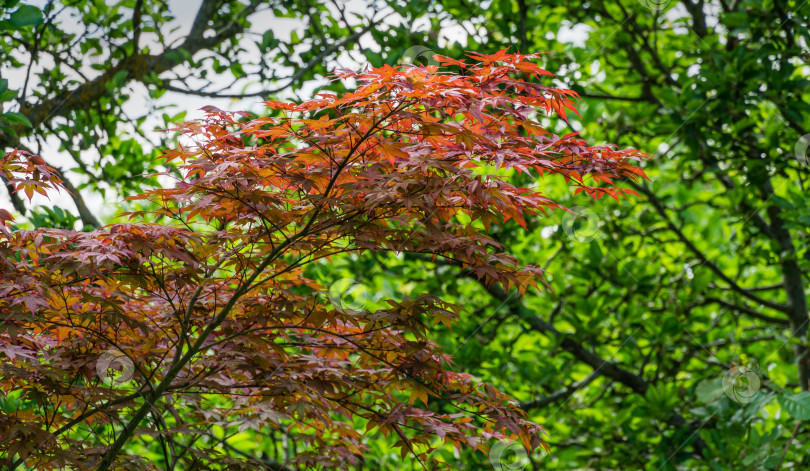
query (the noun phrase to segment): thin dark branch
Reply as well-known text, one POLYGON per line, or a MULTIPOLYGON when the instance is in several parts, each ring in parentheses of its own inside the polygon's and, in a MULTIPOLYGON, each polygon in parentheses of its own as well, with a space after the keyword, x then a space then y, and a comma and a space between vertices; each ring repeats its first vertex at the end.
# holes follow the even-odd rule
POLYGON ((173 86, 167 81, 163 81, 162 88, 174 92, 214 98, 240 98, 265 97, 284 90, 295 84, 298 80, 310 70, 320 64, 329 55, 337 51, 350 42, 355 41, 382 22, 390 14, 370 23, 365 27, 322 51, 318 55, 288 78, 284 85, 274 88, 251 93, 233 94, 218 92, 208 92, 200 90, 191 90, 173 86))
POLYGON ((714 262, 710 261, 706 255, 696 247, 692 241, 681 231, 669 217, 666 210, 660 200, 649 189, 646 185, 628 182, 634 189, 646 195, 651 203, 670 229, 678 238, 701 262, 701 264, 706 266, 719 277, 735 291, 752 301, 772 309, 785 313, 789 313, 789 307, 786 305, 766 300, 741 287, 732 279, 721 270, 714 262))
POLYGON ((762 320, 771 323, 786 326, 790 324, 789 320, 786 318, 779 318, 766 315, 746 306, 731 303, 718 298, 711 297, 707 297, 704 304, 715 303, 732 310, 736 311, 754 318, 762 320))
POLYGON ((520 404, 521 408, 527 411, 536 408, 542 408, 561 400, 565 400, 577 391, 589 384, 601 375, 598 371, 595 370, 583 380, 574 383, 547 396, 530 401, 524 402, 520 404))

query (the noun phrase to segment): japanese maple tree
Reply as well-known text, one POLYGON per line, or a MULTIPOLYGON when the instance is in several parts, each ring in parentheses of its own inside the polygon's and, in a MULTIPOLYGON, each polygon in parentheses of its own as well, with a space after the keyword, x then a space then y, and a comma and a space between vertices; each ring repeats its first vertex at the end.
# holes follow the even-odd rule
MULTIPOLYGON (((542 115, 575 112, 576 93, 540 84, 550 74, 531 62, 537 56, 501 53, 471 56, 471 63, 435 56, 442 67, 384 67, 359 73, 342 71, 337 78, 357 81, 356 91, 340 96, 324 94, 301 104, 267 102, 271 118, 207 108, 205 119, 179 126, 188 144, 164 154, 165 160, 177 162, 183 174, 172 188, 159 188, 138 196, 152 209, 127 214, 131 220, 90 232, 48 229, 12 231, 9 214, 0 211, 0 389, 7 396, 0 419, 0 458, 9 466, 148 469, 159 467, 254 469, 268 461, 246 453, 226 454, 214 431, 229 427, 277 431, 298 442, 300 451, 282 466, 338 467, 355 462, 364 450, 363 435, 377 431, 391 438, 402 453, 427 466, 440 466, 430 451, 445 445, 486 448, 495 439, 520 440, 528 450, 544 445, 541 426, 529 421, 513 400, 475 378, 452 369, 451 358, 429 338, 432 324, 451 325, 464 309, 429 294, 389 302, 385 309, 353 310, 331 305, 320 285, 305 276, 305 269, 320 260, 369 251, 410 252, 451 260, 481 279, 523 292, 544 280, 541 267, 523 266, 486 234, 490 227, 559 207, 538 188, 511 185, 510 174, 557 175, 593 197, 625 195, 612 179, 644 177, 633 161, 643 157, 638 151, 588 145, 574 134, 559 137, 541 127, 542 115), (131 378, 111 385, 95 368, 101 355, 112 350, 127 360, 131 378), (135 443, 159 443, 163 453, 161 463, 127 451, 135 443)), ((0 173, 27 196, 59 185, 59 177, 37 157, 16 151, 4 157, 0 173)))

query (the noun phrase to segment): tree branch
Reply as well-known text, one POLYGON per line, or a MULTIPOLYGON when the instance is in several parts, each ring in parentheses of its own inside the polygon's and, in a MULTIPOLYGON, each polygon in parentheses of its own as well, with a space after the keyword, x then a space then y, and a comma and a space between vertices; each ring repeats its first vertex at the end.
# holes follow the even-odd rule
MULTIPOLYGON (((480 283, 492 297, 510 306, 513 316, 526 322, 533 330, 547 335, 550 334, 558 341, 560 346, 580 361, 592 367, 593 371, 627 386, 639 395, 644 396, 649 388, 649 384, 642 377, 622 368, 616 364, 606 360, 585 347, 569 336, 558 331, 554 326, 537 315, 529 309, 517 298, 511 298, 501 286, 496 284, 486 285, 472 275, 467 275, 480 283)), ((692 432, 696 431, 680 414, 673 410, 667 423, 675 427, 686 427, 692 432)), ((707 446, 704 441, 695 435, 694 451, 702 457, 707 446)), ((558 303, 554 311, 562 309, 562 303, 558 303)))
POLYGON ((323 59, 343 47, 350 42, 357 40, 384 20, 390 14, 370 23, 370 24, 331 46, 325 49, 308 63, 289 78, 286 84, 273 89, 264 90, 250 93, 234 94, 190 90, 177 87, 171 85, 168 80, 163 83, 162 87, 169 91, 200 96, 216 98, 238 98, 265 97, 283 90, 289 87, 314 67, 322 63, 323 59))
POLYGON ((775 310, 786 313, 789 313, 789 306, 763 299, 749 291, 741 287, 733 280, 729 277, 715 264, 708 259, 705 254, 698 249, 684 234, 674 223, 669 217, 664 207, 660 201, 649 189, 646 185, 641 185, 634 182, 628 182, 632 187, 638 191, 645 194, 650 202, 668 226, 676 235, 681 242, 706 266, 726 283, 735 291, 752 301, 775 310))
POLYGON ((22 215, 25 215, 26 211, 26 207, 24 201, 16 194, 15 189, 10 183, 5 182, 5 179, 0 178, 0 182, 4 183, 7 191, 12 202, 14 209, 22 215))
POLYGON ((565 400, 578 390, 589 384, 601 375, 599 371, 594 370, 590 375, 581 381, 574 383, 547 396, 530 401, 524 402, 520 404, 521 408, 527 411, 536 408, 542 408, 561 400, 565 400))
POLYGON ((746 306, 731 303, 718 298, 711 297, 707 297, 704 304, 715 303, 732 310, 736 311, 754 318, 762 320, 770 323, 787 326, 790 325, 790 321, 787 319, 778 318, 759 313, 759 312, 746 306))
POLYGON ((617 96, 602 94, 591 94, 583 92, 580 92, 579 95, 584 98, 600 99, 607 100, 627 101, 632 102, 646 102, 651 101, 647 98, 643 97, 627 97, 617 96))
MULTIPOLYGON (((13 125, 13 131, 22 136, 34 131, 45 122, 57 117, 65 117, 75 110, 87 108, 89 103, 95 103, 108 94, 107 83, 112 81, 116 74, 122 71, 127 72, 126 81, 143 81, 147 75, 154 73, 158 75, 183 63, 185 60, 181 50, 192 56, 199 51, 211 48, 233 37, 241 31, 236 21, 231 21, 214 35, 206 38, 202 36, 216 12, 219 4, 218 0, 205 0, 199 10, 189 34, 180 46, 168 50, 158 55, 145 55, 135 54, 122 60, 96 78, 71 90, 66 90, 51 99, 32 105, 24 104, 19 111, 34 125, 30 129, 23 124, 13 125)), ((254 11, 262 2, 258 0, 252 0, 240 14, 247 15, 254 11)), ((0 137, 0 147, 5 148, 9 145, 9 138, 5 135, 0 137)))
POLYGON ((73 201, 76 206, 83 224, 97 229, 101 227, 101 224, 89 209, 79 191, 66 176, 63 170, 57 167, 52 167, 62 175, 62 182, 65 188, 69 193, 73 201))
MULTIPOLYGON (((781 215, 783 210, 776 204, 770 204, 766 209, 774 237, 780 248, 779 259, 782 270, 783 282, 788 299, 788 308, 787 313, 790 319, 791 327, 794 336, 802 341, 793 348, 797 356, 798 376, 801 389, 807 391, 810 387, 810 352, 804 344, 808 334, 808 306, 802 278, 802 272, 797 260, 795 247, 791 236, 781 215)), ((771 199, 775 194, 770 178, 766 176, 764 181, 759 187, 766 202, 771 199)))

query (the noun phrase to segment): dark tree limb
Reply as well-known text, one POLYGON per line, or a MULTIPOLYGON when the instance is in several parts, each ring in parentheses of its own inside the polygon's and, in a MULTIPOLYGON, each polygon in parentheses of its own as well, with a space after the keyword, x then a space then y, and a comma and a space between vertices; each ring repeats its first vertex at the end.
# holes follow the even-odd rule
POLYGON ((589 384, 601 375, 599 371, 594 370, 591 374, 584 379, 574 383, 547 396, 539 398, 534 400, 521 403, 520 407, 526 411, 537 408, 542 408, 562 400, 565 400, 575 393, 575 392, 589 384))
MULTIPOLYGON (((610 378, 628 387, 639 395, 644 396, 649 388, 649 383, 640 376, 619 366, 615 363, 606 360, 594 352, 586 348, 568 335, 559 331, 551 324, 543 319, 525 306, 519 298, 511 297, 500 285, 492 284, 488 286, 482 282, 481 285, 490 295, 510 307, 513 315, 527 323, 533 330, 554 337, 562 348, 570 353, 578 360, 594 368, 594 373, 610 378)), ((667 421, 671 427, 686 428, 691 436, 694 436, 693 447, 695 453, 703 458, 707 446, 703 440, 695 435, 700 428, 690 424, 675 410, 667 421)), ((554 311, 562 310, 562 303, 558 303, 554 311)), ((474 279, 478 279, 470 275, 474 279)))
POLYGON ((607 100, 625 101, 632 102, 649 102, 650 100, 646 97, 627 97, 610 95, 602 94, 592 94, 584 92, 577 93, 582 97, 587 98, 607 100))
POLYGON ((0 179, 0 181, 3 181, 10 198, 13 206, 16 211, 23 215, 26 213, 26 207, 24 202, 17 194, 14 187, 10 184, 4 181, 4 179, 0 179))
MULTIPOLYGON (((804 288, 801 269, 798 264, 795 245, 782 217, 782 210, 777 204, 770 204, 766 209, 775 240, 780 246, 779 258, 782 271, 783 283, 788 299, 788 315, 794 336, 802 341, 793 347, 797 357, 798 377, 801 389, 807 391, 810 387, 810 350, 804 345, 808 335, 808 306, 804 288)), ((770 178, 766 178, 760 186, 763 199, 770 200, 775 194, 770 178)))
POLYGON ((65 175, 63 170, 59 169, 58 167, 54 167, 61 175, 63 185, 68 191, 73 201, 76 206, 83 224, 97 229, 101 227, 101 224, 92 212, 87 206, 79 191, 65 175))
POLYGON ((787 319, 774 317, 763 314, 749 307, 737 304, 734 304, 718 298, 711 297, 707 297, 704 304, 716 303, 728 309, 733 310, 751 317, 765 321, 774 324, 788 326, 791 322, 787 319))
POLYGON ((321 63, 328 55, 337 51, 349 43, 355 41, 381 23, 390 14, 370 23, 370 24, 322 51, 312 60, 287 79, 287 83, 276 88, 249 93, 237 94, 232 94, 217 92, 207 92, 199 90, 191 90, 173 86, 167 80, 162 84, 162 88, 175 92, 200 96, 216 98, 238 98, 265 97, 288 88, 314 67, 321 63))
POLYGON ((628 183, 636 190, 644 194, 670 229, 687 248, 700 260, 702 265, 705 265, 736 292, 756 303, 781 312, 788 313, 791 308, 786 305, 766 300, 756 295, 752 292, 741 287, 732 279, 727 275, 701 251, 684 234, 669 217, 666 210, 660 200, 651 192, 647 186, 632 182, 628 183))

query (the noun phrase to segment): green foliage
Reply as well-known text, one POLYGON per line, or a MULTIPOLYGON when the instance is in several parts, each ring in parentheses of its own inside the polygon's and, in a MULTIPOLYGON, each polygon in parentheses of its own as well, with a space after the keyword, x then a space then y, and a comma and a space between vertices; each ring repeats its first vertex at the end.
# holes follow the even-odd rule
MULTIPOLYGON (((808 132, 807 68, 801 59, 810 11, 803 2, 545 2, 541 5, 498 0, 481 6, 467 2, 444 1, 442 10, 457 22, 483 26, 464 39, 484 51, 510 46, 522 51, 548 51, 546 66, 584 97, 582 124, 570 126, 588 139, 634 147, 654 156, 645 166, 653 182, 635 187, 649 203, 634 205, 607 200, 574 220, 559 213, 528 223, 535 230, 526 236, 507 224, 496 237, 526 260, 548 267, 554 292, 511 301, 446 268, 399 270, 396 277, 419 281, 414 290, 454 293, 471 314, 460 328, 439 334, 461 369, 471 371, 532 405, 532 416, 548 429, 551 453, 534 456, 541 469, 776 469, 784 452, 783 470, 807 467, 807 427, 802 424, 789 442, 796 420, 805 417, 807 383, 801 384, 797 365, 807 352, 807 313, 805 296, 787 291, 782 283, 797 283, 806 295, 810 267, 806 156, 801 155, 800 137, 808 132), (564 44, 561 25, 576 27, 578 42, 564 44), (535 320, 552 323, 557 333, 535 320), (597 354, 596 363, 584 351, 597 354), (774 232, 786 228, 787 237, 774 232)), ((478 469, 489 464, 484 456, 468 455, 462 469, 478 469)), ((588 203, 583 195, 562 202, 571 209, 588 203)), ((438 54, 456 50, 434 42, 425 45, 438 54)))
POLYGON ((64 229, 75 229, 79 218, 72 214, 58 207, 37 207, 32 213, 29 218, 34 227, 50 227, 64 229))

